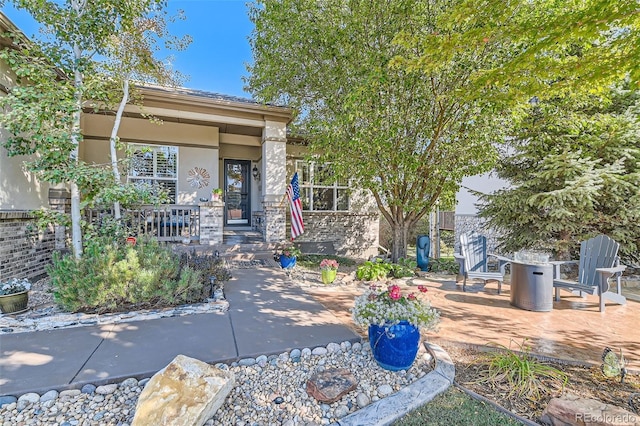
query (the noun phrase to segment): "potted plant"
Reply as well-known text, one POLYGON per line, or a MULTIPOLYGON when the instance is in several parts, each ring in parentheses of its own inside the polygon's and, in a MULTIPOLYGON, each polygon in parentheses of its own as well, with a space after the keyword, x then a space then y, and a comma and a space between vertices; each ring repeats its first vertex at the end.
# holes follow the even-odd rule
MULTIPOLYGON (((373 286, 363 294, 357 297, 352 312, 354 321, 358 326, 368 327, 369 340, 374 358, 381 367, 392 371, 405 370, 412 365, 416 357, 420 340, 420 329, 427 330, 435 329, 439 321, 440 313, 432 307, 427 299, 413 293, 403 295, 398 285, 391 285, 385 290, 380 290, 377 286, 373 286)), ((427 288, 423 286, 418 286, 420 293, 426 293, 427 288)))
POLYGON ((216 188, 212 190, 212 195, 211 200, 214 201, 220 201, 222 197, 223 192, 221 188, 216 188))
POLYGON ((322 280, 324 284, 328 284, 333 283, 336 278, 338 268, 340 264, 335 260, 326 258, 321 261, 320 265, 322 276, 322 280))
POLYGON ((291 269, 296 265, 296 261, 297 257, 301 255, 301 251, 297 247, 293 245, 290 245, 283 247, 279 254, 279 261, 282 268, 287 269, 291 269))
POLYGON ((7 281, 0 281, 0 309, 4 314, 15 313, 20 313, 27 310, 28 298, 28 291, 30 290, 31 286, 30 282, 26 279, 13 278, 7 281))

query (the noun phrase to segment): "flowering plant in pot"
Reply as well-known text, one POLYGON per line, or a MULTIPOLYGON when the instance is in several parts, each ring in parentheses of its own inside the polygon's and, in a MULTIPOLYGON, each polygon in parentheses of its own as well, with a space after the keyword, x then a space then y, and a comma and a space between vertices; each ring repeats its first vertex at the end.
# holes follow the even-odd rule
POLYGON ((295 246, 291 244, 283 247, 276 256, 281 264, 281 267, 287 269, 295 267, 297 257, 302 254, 300 250, 295 246))
POLYGON ((324 258, 320 263, 320 266, 322 274, 322 280, 324 284, 329 284, 333 282, 336 277, 339 264, 336 260, 324 258))
POLYGON ((31 287, 31 283, 26 279, 13 278, 7 281, 0 281, 0 310, 4 313, 17 313, 25 311, 27 309, 28 299, 28 292, 31 287))
MULTIPOLYGON (((371 287, 365 293, 357 297, 352 312, 354 321, 358 326, 368 327, 369 340, 374 358, 384 369, 395 370, 408 369, 413 363, 417 354, 420 337, 420 330, 435 330, 440 320, 440 315, 438 311, 431 307, 429 300, 422 296, 412 292, 404 296, 398 285, 391 285, 383 291, 376 286, 371 287)), ((427 288, 423 286, 417 286, 421 294, 427 293, 427 288)))

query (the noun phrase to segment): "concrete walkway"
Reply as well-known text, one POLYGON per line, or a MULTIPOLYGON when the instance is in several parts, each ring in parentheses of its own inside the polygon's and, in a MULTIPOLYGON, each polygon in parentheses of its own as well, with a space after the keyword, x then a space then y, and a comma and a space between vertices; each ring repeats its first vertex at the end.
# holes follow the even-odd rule
POLYGON ((210 363, 227 362, 260 355, 280 354, 295 348, 313 348, 333 342, 361 341, 360 337, 342 324, 336 317, 296 285, 292 285, 281 269, 265 268, 233 269, 233 278, 225 287, 225 295, 230 305, 229 312, 194 315, 98 326, 90 326, 49 331, 1 335, 0 340, 0 395, 21 395, 28 392, 43 393, 52 389, 59 390, 77 388, 89 383, 96 385, 117 382, 130 377, 140 378, 149 377, 165 366, 179 353, 210 363))

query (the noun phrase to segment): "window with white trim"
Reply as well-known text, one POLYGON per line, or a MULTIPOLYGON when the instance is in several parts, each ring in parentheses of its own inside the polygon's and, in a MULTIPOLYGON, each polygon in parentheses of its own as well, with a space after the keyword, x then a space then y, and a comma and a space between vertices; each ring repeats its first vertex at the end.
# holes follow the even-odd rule
POLYGON ((141 186, 143 185, 152 188, 152 191, 156 191, 161 188, 168 192, 169 199, 169 203, 176 203, 178 167, 178 148, 174 146, 166 146, 146 145, 130 144, 132 149, 130 167, 128 175, 128 181, 141 186))
POLYGON ((320 164, 298 160, 295 163, 295 168, 298 173, 301 201, 302 199, 303 210, 310 211, 349 211, 349 190, 348 183, 335 180, 330 164, 320 164))

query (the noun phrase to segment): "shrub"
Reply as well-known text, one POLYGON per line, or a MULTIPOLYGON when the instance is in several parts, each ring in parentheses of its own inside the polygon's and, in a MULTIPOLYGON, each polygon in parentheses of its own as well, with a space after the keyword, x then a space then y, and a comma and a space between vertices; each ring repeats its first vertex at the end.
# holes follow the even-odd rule
POLYGON ((411 277, 415 276, 415 271, 417 267, 417 261, 410 259, 400 258, 397 263, 391 265, 391 275, 396 278, 411 277))
POLYGON ((353 266, 357 263, 353 259, 345 257, 335 255, 321 254, 304 254, 297 258, 298 264, 311 269, 315 269, 319 267, 322 260, 327 259, 331 259, 336 261, 342 266, 353 266))
POLYGON ((225 267, 224 260, 211 254, 198 254, 195 249, 180 255, 180 265, 181 269, 188 268, 202 273, 204 279, 209 283, 209 278, 214 276, 217 284, 230 280, 232 277, 230 271, 225 267))
POLYGON ((356 276, 358 280, 370 281, 374 281, 382 279, 387 277, 392 269, 392 265, 380 259, 377 259, 373 261, 367 261, 363 264, 359 266, 356 272, 356 276))
POLYGON ((72 256, 63 257, 54 253, 53 263, 48 269, 54 289, 54 299, 68 311, 108 312, 131 307, 160 306, 169 306, 202 301, 207 296, 208 280, 203 278, 203 273, 188 266, 181 267, 179 257, 168 248, 149 238, 140 238, 135 246, 119 243, 108 237, 93 236, 87 240, 82 259, 77 260, 72 256))
POLYGON ((429 261, 429 271, 432 272, 453 274, 457 274, 459 271, 459 265, 454 258, 448 257, 443 257, 438 259, 430 258, 429 261))
POLYGON ((511 390, 511 394, 515 394, 519 397, 525 397, 532 400, 538 400, 540 396, 540 390, 544 385, 540 378, 547 378, 559 382, 564 386, 568 380, 567 374, 532 357, 529 349, 524 342, 519 347, 520 351, 515 351, 503 345, 494 344, 499 350, 486 354, 486 369, 482 372, 484 377, 479 382, 497 383, 507 381, 511 390))

